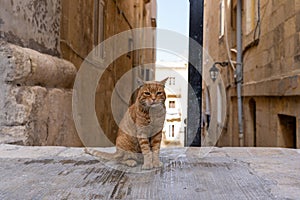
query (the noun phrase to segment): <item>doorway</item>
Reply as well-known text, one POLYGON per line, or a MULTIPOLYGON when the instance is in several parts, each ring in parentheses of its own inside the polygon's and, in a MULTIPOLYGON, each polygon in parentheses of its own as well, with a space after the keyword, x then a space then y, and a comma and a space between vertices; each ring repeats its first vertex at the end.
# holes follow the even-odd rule
POLYGON ((253 133, 253 146, 256 147, 257 145, 257 135, 256 120, 256 102, 252 97, 249 102, 249 107, 251 119, 251 126, 252 130, 251 130, 253 133))
POLYGON ((279 137, 278 146, 280 146, 288 148, 296 148, 297 146, 297 142, 296 144, 297 139, 296 134, 296 117, 287 115, 279 114, 278 113, 279 123, 279 137))

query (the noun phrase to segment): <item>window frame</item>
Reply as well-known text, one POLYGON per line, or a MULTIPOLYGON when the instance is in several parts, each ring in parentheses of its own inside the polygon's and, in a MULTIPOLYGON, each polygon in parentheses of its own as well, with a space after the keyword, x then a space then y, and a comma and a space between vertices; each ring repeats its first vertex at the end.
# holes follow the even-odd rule
POLYGON ((225 10, 225 0, 220 0, 219 5, 219 39, 220 39, 224 36, 225 32, 225 13, 226 15, 225 10))
POLYGON ((169 100, 169 108, 170 108, 173 109, 171 108, 176 108, 176 101, 174 100, 169 100), (172 107, 171 106, 172 104, 172 107))
POLYGON ((245 1, 244 3, 245 15, 245 33, 246 35, 250 34, 254 31, 258 18, 258 0, 253 0, 249 1, 245 1))
POLYGON ((98 45, 104 41, 105 33, 105 4, 104 0, 94 0, 94 34, 93 45, 94 49, 93 52, 93 60, 97 61, 102 62, 105 56, 103 46, 100 46, 98 45))

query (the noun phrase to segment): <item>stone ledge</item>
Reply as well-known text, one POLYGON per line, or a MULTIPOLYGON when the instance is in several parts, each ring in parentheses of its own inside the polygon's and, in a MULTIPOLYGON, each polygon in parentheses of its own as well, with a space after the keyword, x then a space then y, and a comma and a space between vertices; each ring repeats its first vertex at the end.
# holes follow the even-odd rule
MULTIPOLYGON (((300 72, 297 73, 299 74, 296 73, 292 75, 288 76, 278 77, 273 77, 269 79, 257 82, 252 82, 244 83, 242 87, 243 87, 243 96, 296 96, 300 96, 300 72)), ((234 87, 231 91, 231 96, 236 96, 236 92, 234 87)))
POLYGON ((71 63, 65 60, 52 56, 45 54, 40 53, 34 50, 17 46, 0 40, 0 70, 2 74, 1 76, 5 83, 17 85, 35 86, 36 85, 45 87, 62 88, 72 88, 76 75, 76 70, 75 66, 71 63))
POLYGON ((267 80, 262 82, 245 84, 243 85, 244 89, 244 96, 300 96, 300 75, 295 74, 295 75, 267 80))

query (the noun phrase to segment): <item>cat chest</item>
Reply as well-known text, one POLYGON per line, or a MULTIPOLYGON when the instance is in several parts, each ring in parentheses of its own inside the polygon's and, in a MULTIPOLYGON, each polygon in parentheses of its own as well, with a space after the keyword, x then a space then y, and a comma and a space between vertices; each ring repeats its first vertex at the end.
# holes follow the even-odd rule
POLYGON ((154 128, 157 127, 162 127, 164 123, 165 117, 163 116, 159 117, 158 119, 158 117, 154 118, 150 118, 148 124, 149 126, 154 128))
POLYGON ((147 119, 147 124, 145 126, 139 127, 139 130, 143 131, 141 132, 148 134, 146 135, 151 135, 157 133, 163 129, 164 122, 165 118, 165 115, 158 115, 154 116, 151 116, 151 117, 147 119))

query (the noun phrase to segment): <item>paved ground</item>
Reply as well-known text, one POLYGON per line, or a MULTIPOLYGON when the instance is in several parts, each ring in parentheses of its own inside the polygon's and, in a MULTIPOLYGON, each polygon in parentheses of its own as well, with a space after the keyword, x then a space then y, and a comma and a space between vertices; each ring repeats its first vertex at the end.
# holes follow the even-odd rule
POLYGON ((132 199, 186 199, 239 199, 300 199, 300 150, 263 148, 213 148, 209 154, 202 159, 200 155, 205 148, 188 148, 164 149, 161 154, 164 165, 161 169, 147 172, 141 171, 140 166, 133 169, 128 169, 109 162, 105 163, 83 153, 82 149, 78 148, 52 147, 26 147, 7 145, 0 145, 0 199, 132 199))

